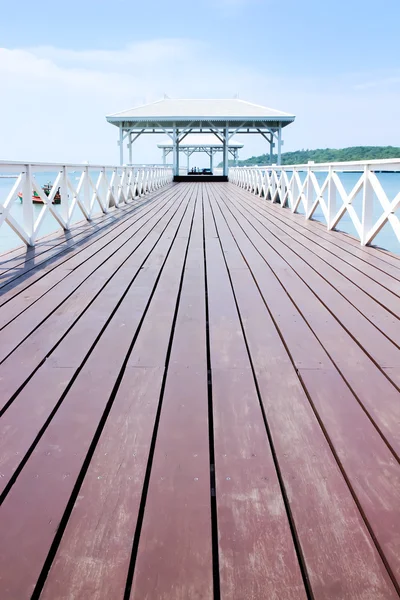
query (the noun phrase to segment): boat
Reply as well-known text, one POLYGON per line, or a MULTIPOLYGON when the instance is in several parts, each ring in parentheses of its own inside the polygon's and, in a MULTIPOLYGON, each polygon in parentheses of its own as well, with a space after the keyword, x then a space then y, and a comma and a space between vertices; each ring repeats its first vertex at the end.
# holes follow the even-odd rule
MULTIPOLYGON (((44 204, 43 200, 34 189, 32 196, 32 202, 38 204, 44 204)), ((49 196, 53 186, 50 182, 42 186, 42 190, 43 190, 46 196, 49 196)), ((58 188, 51 204, 60 204, 61 201, 60 188, 58 188)), ((18 192, 18 196, 22 203, 23 197, 22 192, 18 192)))

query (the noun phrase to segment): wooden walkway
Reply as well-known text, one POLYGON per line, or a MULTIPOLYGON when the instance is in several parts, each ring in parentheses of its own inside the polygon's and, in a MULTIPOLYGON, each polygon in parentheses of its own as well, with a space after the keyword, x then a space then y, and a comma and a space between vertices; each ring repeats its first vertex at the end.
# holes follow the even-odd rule
POLYGON ((92 225, 85 224, 64 237, 52 235, 28 253, 17 251, 4 255, 0 267, 0 600, 94 600, 234 600, 391 600, 400 596, 400 258, 382 251, 364 247, 345 234, 326 232, 322 225, 291 214, 228 183, 184 183, 172 185, 92 225))

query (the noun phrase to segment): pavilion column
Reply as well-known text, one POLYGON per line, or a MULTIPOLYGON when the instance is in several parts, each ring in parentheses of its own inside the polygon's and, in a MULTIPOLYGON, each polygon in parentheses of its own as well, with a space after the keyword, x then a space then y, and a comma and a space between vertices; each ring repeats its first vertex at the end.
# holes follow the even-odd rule
POLYGON ((273 139, 273 135, 271 132, 270 143, 270 162, 271 166, 273 162, 273 152, 274 144, 273 139))
POLYGON ((179 177, 180 161, 180 156, 179 137, 179 130, 177 130, 176 139, 176 169, 177 167, 176 175, 178 175, 179 177))
POLYGON ((132 162, 132 134, 133 133, 129 132, 129 141, 128 145, 129 153, 129 163, 131 166, 132 162))
POLYGON ((210 169, 212 173, 213 171, 213 160, 214 152, 212 148, 210 150, 210 169))
POLYGON ((224 129, 223 153, 223 175, 226 176, 228 175, 229 163, 229 157, 228 153, 229 145, 229 127, 227 123, 224 129))
POLYGON ((186 152, 187 154, 187 173, 189 173, 190 165, 190 152, 188 148, 186 152))
POLYGON ((120 124, 119 127, 119 138, 120 156, 120 165, 122 166, 124 162, 123 140, 123 131, 122 124, 120 124))
POLYGON ((177 156, 177 147, 178 149, 177 140, 177 132, 175 122, 173 125, 173 171, 174 175, 177 175, 177 167, 178 163, 177 156))
POLYGON ((283 127, 279 126, 278 133, 278 151, 277 164, 280 165, 281 165, 282 138, 282 128, 283 127))

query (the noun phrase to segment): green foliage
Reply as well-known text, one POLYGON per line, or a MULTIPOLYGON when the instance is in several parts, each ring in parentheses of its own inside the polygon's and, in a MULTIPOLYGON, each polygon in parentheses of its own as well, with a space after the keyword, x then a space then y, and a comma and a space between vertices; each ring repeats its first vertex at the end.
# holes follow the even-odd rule
MULTIPOLYGON (((361 146, 359 147, 352 147, 340 149, 334 149, 328 148, 324 149, 306 150, 304 149, 293 152, 287 152, 282 154, 282 165, 306 164, 309 160, 318 163, 381 159, 400 158, 400 148, 389 146, 382 147, 368 146, 361 146)), ((261 166, 270 164, 270 159, 269 154, 264 154, 260 156, 256 156, 243 160, 238 161, 238 166, 261 166)), ((277 155, 273 155, 273 163, 277 163, 277 155)), ((230 160, 228 166, 234 166, 234 161, 230 160)), ((219 166, 223 166, 221 162, 219 166)))

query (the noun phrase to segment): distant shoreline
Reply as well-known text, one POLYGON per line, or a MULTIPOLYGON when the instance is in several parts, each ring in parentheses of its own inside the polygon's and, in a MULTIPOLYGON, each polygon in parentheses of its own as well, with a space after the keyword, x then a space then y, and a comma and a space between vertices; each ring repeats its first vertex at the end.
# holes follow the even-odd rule
MULTIPOLYGON (((292 152, 286 152, 282 153, 281 165, 287 165, 305 164, 311 161, 318 163, 360 161, 394 159, 400 159, 400 147, 384 146, 361 146, 357 147, 350 147, 339 149, 330 148, 309 150, 305 149, 292 152)), ((258 156, 253 156, 249 158, 238 161, 238 166, 267 166, 271 164, 270 155, 266 153, 258 156)), ((277 155, 273 153, 272 160, 272 164, 277 163, 277 155)), ((229 166, 235 166, 233 161, 229 160, 229 166)))

